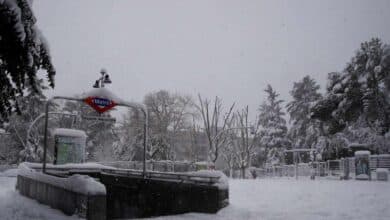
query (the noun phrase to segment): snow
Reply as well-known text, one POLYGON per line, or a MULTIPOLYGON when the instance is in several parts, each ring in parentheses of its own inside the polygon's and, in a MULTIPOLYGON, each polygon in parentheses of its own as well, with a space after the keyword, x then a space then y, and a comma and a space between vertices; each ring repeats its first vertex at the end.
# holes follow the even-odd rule
POLYGON ((84 94, 83 94, 81 98, 86 99, 84 98, 93 97, 97 97, 101 98, 108 99, 115 102, 116 103, 123 103, 124 101, 117 96, 106 88, 104 87, 100 88, 94 88, 88 92, 84 94))
POLYGON ((355 178, 361 180, 368 180, 369 178, 370 177, 366 174, 359 174, 358 176, 357 174, 355 178))
POLYGON ((3 171, 5 172, 0 172, 0 177, 16 177, 18 173, 19 169, 15 168, 14 169, 10 169, 3 171))
POLYGON ((41 181, 49 184, 69 190, 75 192, 88 195, 105 195, 106 191, 105 186, 101 183, 88 176, 84 176, 77 174, 71 176, 67 178, 62 178, 46 174, 43 173, 30 168, 23 162, 19 167, 18 175, 41 181))
POLYGON ((199 170, 201 171, 190 172, 186 172, 183 174, 188 174, 197 176, 206 177, 219 177, 218 181, 213 185, 216 186, 220 189, 228 189, 229 185, 228 178, 223 172, 216 170, 199 170))
POLYGON ((377 168, 376 170, 377 174, 378 172, 385 173, 389 173, 389 170, 386 168, 377 168))
POLYGON ((106 190, 105 186, 101 183, 86 175, 82 175, 76 174, 67 178, 69 189, 72 191, 83 193, 87 193, 89 195, 104 195, 106 194, 106 190))
POLYGON ((356 151, 355 154, 355 156, 360 155, 370 155, 371 154, 370 151, 356 151))
POLYGON ((81 137, 86 138, 87 136, 85 132, 81 130, 71 129, 62 128, 58 128, 54 130, 54 135, 66 136, 77 137, 81 137))
POLYGON ((350 181, 328 180, 314 180, 304 179, 296 180, 289 178, 276 178, 274 179, 236 180, 230 180, 230 205, 220 211, 216 214, 207 214, 191 213, 174 216, 167 216, 155 218, 149 218, 155 220, 180 220, 184 219, 189 220, 256 220, 260 219, 269 220, 306 220, 321 219, 342 220, 347 219, 362 220, 366 219, 385 220, 390 218, 390 182, 359 181, 349 180, 350 181))
POLYGON ((375 73, 378 74, 382 72, 382 66, 379 65, 375 67, 374 70, 375 73))
MULTIPOLYGON (((116 169, 116 168, 99 164, 89 162, 91 163, 69 163, 60 165, 46 164, 46 167, 49 168, 68 169, 116 169)), ((25 165, 31 168, 35 168, 40 169, 42 168, 42 164, 40 163, 38 163, 24 162, 25 165)))
POLYGON ((19 194, 15 189, 16 182, 16 178, 0 177, 0 219, 3 220, 67 220, 74 220, 79 218, 72 216, 67 216, 60 211, 55 209, 53 209, 48 206, 40 204, 34 200, 30 199, 19 194))
POLYGON ((0 2, 0 4, 2 4, 10 10, 12 14, 11 13, 12 18, 15 23, 13 29, 14 27, 15 33, 16 31, 18 35, 17 37, 19 41, 24 42, 26 35, 26 34, 23 23, 21 22, 22 16, 22 12, 17 3, 17 1, 13 0, 4 0, 0 2))

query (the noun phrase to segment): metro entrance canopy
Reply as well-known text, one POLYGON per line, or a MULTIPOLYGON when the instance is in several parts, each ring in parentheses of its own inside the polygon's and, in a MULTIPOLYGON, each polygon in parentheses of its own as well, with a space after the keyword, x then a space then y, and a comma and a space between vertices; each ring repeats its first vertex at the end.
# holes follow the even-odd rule
POLYGON ((84 94, 80 97, 55 96, 48 100, 46 104, 45 113, 45 120, 44 141, 43 164, 42 172, 46 172, 46 158, 48 141, 47 138, 48 123, 49 107, 52 102, 57 99, 76 101, 83 102, 89 105, 99 113, 103 113, 114 108, 116 106, 122 106, 127 107, 138 110, 141 110, 144 116, 144 127, 143 150, 143 175, 145 178, 146 168, 146 156, 148 121, 148 113, 145 105, 140 103, 130 102, 125 101, 121 99, 107 89, 103 87, 99 88, 94 88, 89 92, 84 94))

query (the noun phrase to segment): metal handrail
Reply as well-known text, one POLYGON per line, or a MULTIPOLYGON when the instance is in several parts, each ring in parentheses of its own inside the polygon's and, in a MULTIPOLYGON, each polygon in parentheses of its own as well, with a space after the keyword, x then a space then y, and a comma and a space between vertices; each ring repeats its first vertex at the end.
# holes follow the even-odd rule
MULTIPOLYGON (((129 176, 133 176, 151 179, 159 179, 168 180, 181 181, 196 182, 206 184, 213 184, 218 182, 221 176, 205 176, 193 174, 179 173, 170 173, 151 171, 144 172, 140 170, 124 169, 112 168, 114 169, 106 168, 84 168, 76 169, 78 168, 55 167, 46 167, 46 171, 53 171, 57 172, 62 175, 64 174, 90 173, 111 174, 116 175, 129 176)), ((36 170, 41 170, 41 167, 32 167, 36 170)), ((50 175, 54 172, 45 172, 50 175)))

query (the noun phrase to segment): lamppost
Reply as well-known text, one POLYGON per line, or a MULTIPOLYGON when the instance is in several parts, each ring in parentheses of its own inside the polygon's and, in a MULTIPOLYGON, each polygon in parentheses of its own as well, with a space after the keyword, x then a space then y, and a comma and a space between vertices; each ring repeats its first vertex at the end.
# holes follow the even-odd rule
POLYGON ((102 68, 100 72, 101 73, 101 77, 96 80, 94 86, 93 84, 93 88, 104 88, 105 83, 106 84, 110 84, 113 82, 110 79, 108 74, 107 73, 106 69, 102 68))

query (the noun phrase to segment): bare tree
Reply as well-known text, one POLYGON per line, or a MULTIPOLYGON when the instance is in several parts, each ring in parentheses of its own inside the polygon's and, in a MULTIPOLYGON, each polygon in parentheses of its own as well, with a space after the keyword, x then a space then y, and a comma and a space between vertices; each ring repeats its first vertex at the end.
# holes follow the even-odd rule
POLYGON ((136 110, 129 110, 125 116, 122 125, 115 130, 113 130, 115 135, 116 139, 113 144, 114 155, 121 160, 129 160, 129 161, 133 160, 138 150, 142 149, 143 145, 143 138, 144 134, 143 127, 144 117, 142 116, 140 111, 136 110))
POLYGON ((234 142, 236 139, 236 135, 232 132, 230 133, 229 134, 230 138, 227 140, 229 140, 226 144, 225 146, 222 150, 222 156, 228 167, 229 171, 229 177, 232 178, 233 176, 233 171, 236 166, 237 168, 237 162, 236 145, 234 142))
POLYGON ((200 125, 197 124, 197 120, 195 114, 192 119, 192 123, 190 127, 188 128, 190 139, 190 143, 188 149, 188 156, 191 162, 197 162, 199 159, 200 153, 201 155, 200 141, 202 134, 201 130, 200 125))
POLYGON ((234 154, 229 157, 234 158, 237 166, 241 171, 241 177, 245 179, 245 170, 250 166, 252 159, 256 152, 256 148, 258 143, 259 133, 259 128, 260 126, 257 118, 252 128, 248 118, 249 116, 249 110, 247 105, 245 108, 237 112, 234 117, 234 121, 233 125, 238 129, 238 133, 233 133, 236 135, 229 135, 233 139, 229 142, 234 146, 230 147, 233 149, 230 153, 234 154))
POLYGON ((235 104, 233 103, 230 107, 226 114, 223 115, 223 111, 222 100, 216 96, 214 101, 212 104, 209 99, 204 99, 198 94, 199 101, 199 105, 197 107, 200 113, 203 124, 207 138, 209 147, 208 156, 208 161, 215 163, 219 157, 220 151, 222 147, 226 142, 228 136, 225 131, 229 124, 232 120, 232 112, 235 104))
POLYGON ((174 147, 176 140, 175 138, 179 132, 187 128, 189 123, 189 117, 192 113, 193 102, 192 97, 178 94, 172 94, 164 90, 159 90, 161 91, 151 93, 145 96, 144 103, 147 107, 149 112, 150 138, 150 145, 148 148, 148 154, 150 158, 169 159, 173 159, 174 155, 174 147))

